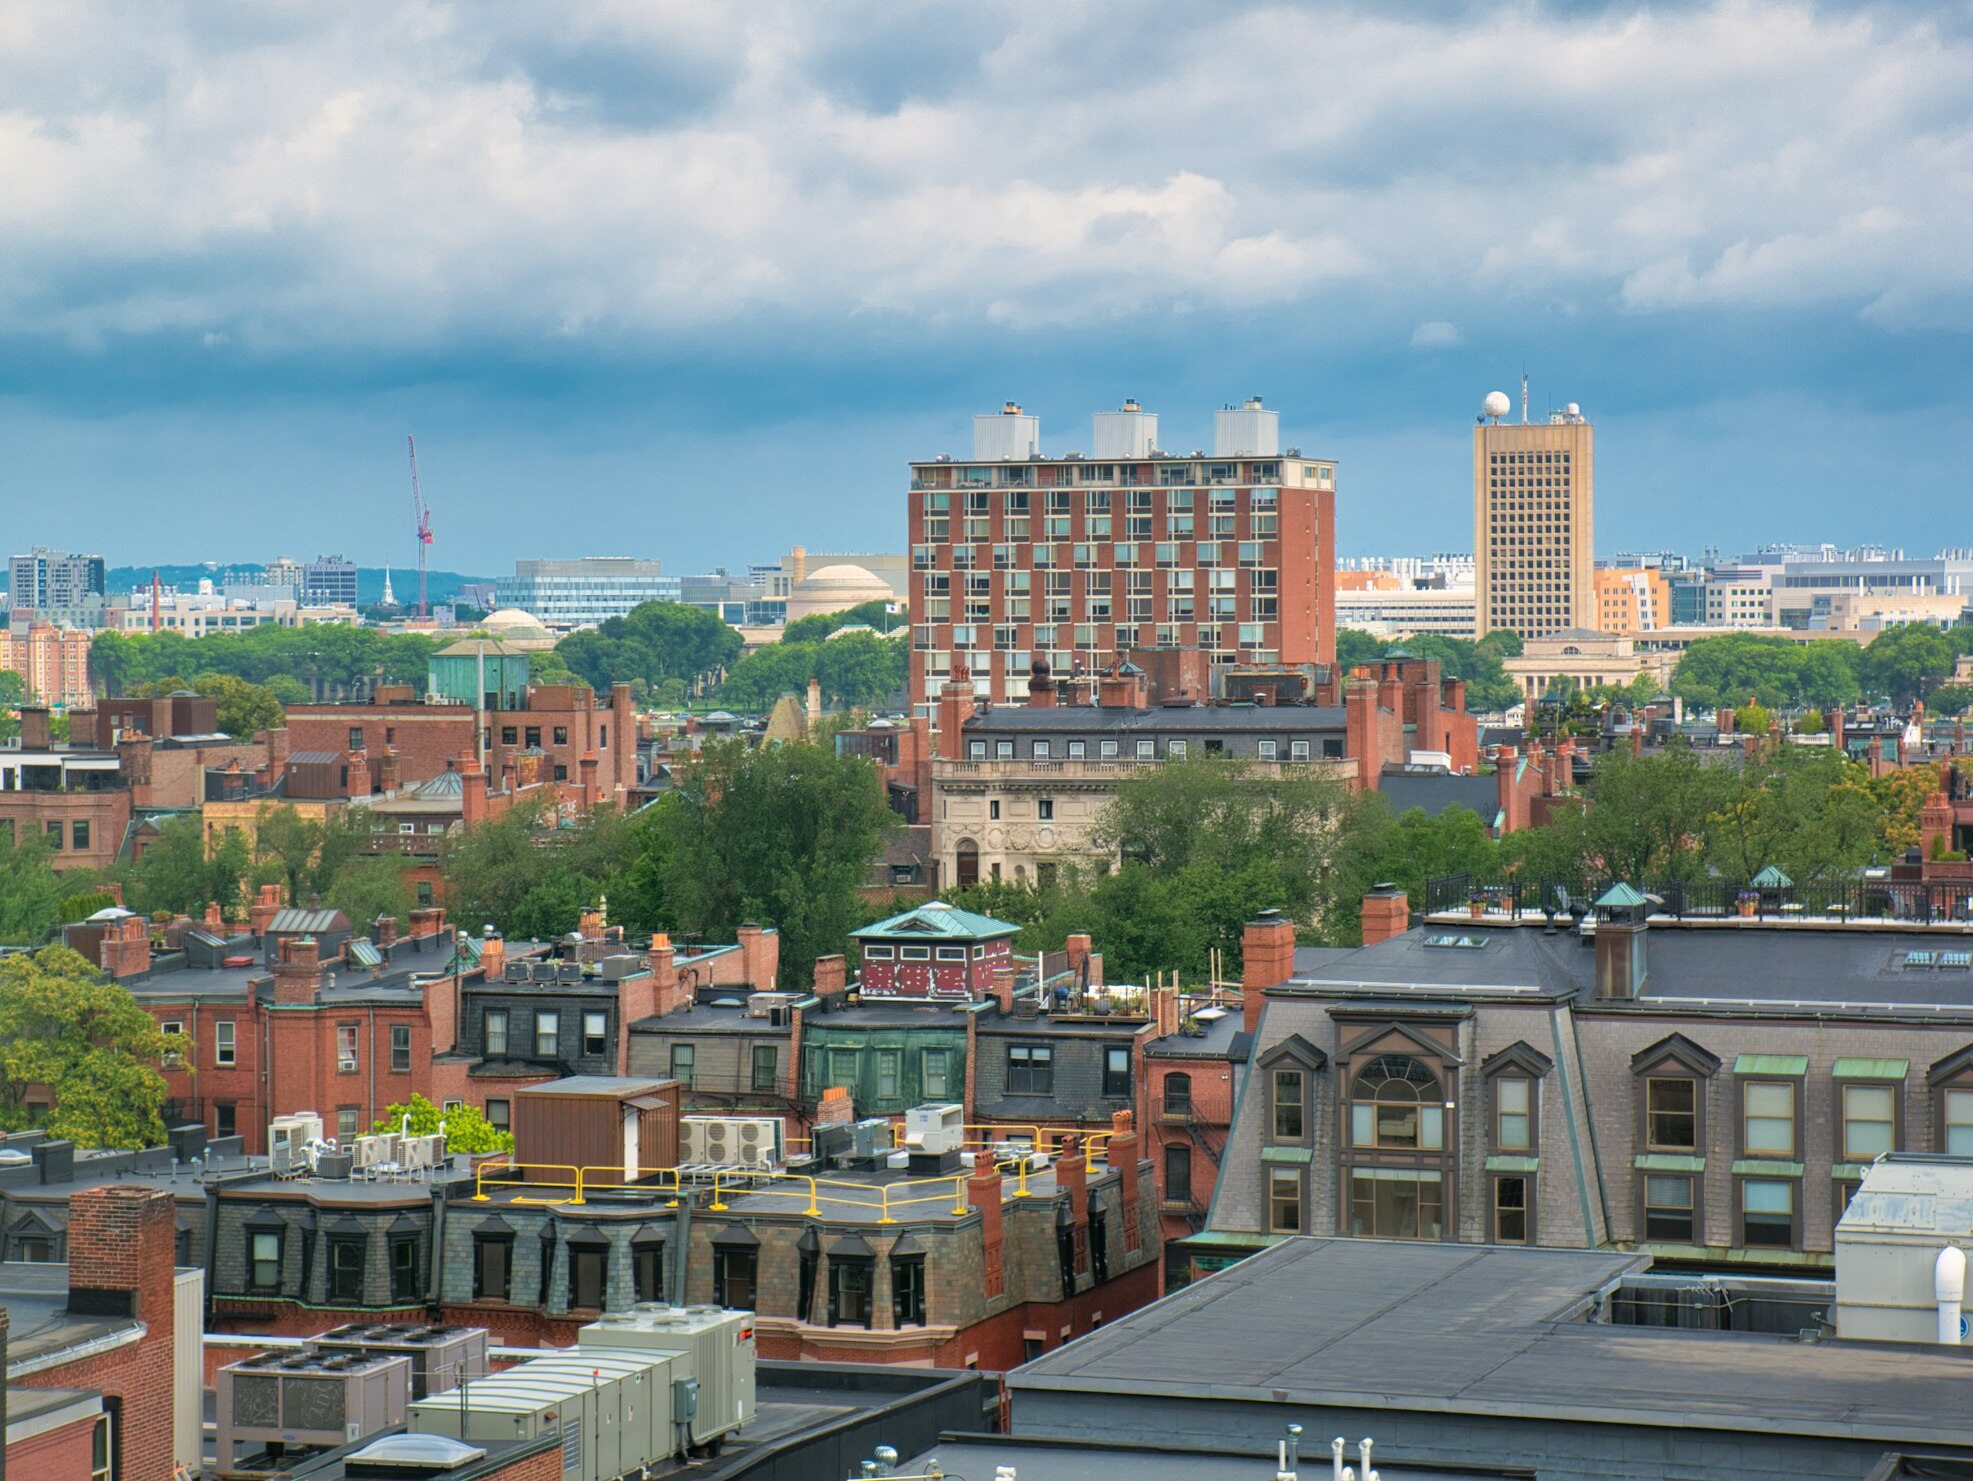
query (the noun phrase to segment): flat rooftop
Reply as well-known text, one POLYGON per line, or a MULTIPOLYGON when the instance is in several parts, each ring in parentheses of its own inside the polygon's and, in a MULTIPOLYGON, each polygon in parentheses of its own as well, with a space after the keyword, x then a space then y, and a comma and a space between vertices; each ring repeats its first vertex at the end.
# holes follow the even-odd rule
POLYGON ((1649 1267, 1646 1256, 1569 1250, 1294 1237, 1015 1370, 1006 1379, 1017 1400, 1024 1390, 1275 1402, 1827 1437, 1902 1445, 1973 1445, 1973 1350, 1612 1325, 1586 1320, 1620 1277, 1649 1267))
MULTIPOLYGON (((1014 1465, 1021 1481, 1269 1481, 1277 1454, 1273 1442, 1284 1436, 1258 1436, 1252 1453, 1182 1451, 1153 1445, 1125 1446, 1073 1440, 978 1434, 952 1436, 897 1469, 897 1474, 923 1476, 935 1462, 952 1481, 992 1478, 997 1466, 1014 1465)), ((1502 1471, 1408 1465, 1381 1457, 1373 1448, 1373 1464, 1383 1481, 1476 1481, 1480 1478, 1503 1478, 1502 1471)), ((1327 1438, 1304 1433, 1298 1473, 1306 1481, 1327 1481, 1333 1467, 1327 1438)), ((1356 1468, 1359 1455, 1352 1437, 1345 1463, 1356 1468)))
MULTIPOLYGON (((1635 1006, 1706 1009, 1973 1017, 1973 927, 1964 922, 1936 925, 1837 919, 1696 920, 1653 917, 1643 935, 1647 974, 1635 1006)), ((1447 911, 1388 941, 1353 950, 1296 953, 1296 977, 1275 993, 1403 997, 1588 999, 1594 991, 1594 941, 1566 927, 1547 931, 1538 917, 1513 923, 1500 913, 1477 920, 1447 911)))

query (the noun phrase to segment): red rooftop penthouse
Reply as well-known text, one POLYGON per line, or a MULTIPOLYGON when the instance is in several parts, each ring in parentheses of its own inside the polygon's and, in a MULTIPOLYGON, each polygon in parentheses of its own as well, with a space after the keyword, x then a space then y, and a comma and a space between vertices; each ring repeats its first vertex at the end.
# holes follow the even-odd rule
POLYGON ((1013 966, 1011 943, 1017 927, 937 900, 925 905, 851 933, 860 945, 862 969, 860 991, 862 998, 966 1002, 982 1001, 993 993, 995 973, 1013 966))

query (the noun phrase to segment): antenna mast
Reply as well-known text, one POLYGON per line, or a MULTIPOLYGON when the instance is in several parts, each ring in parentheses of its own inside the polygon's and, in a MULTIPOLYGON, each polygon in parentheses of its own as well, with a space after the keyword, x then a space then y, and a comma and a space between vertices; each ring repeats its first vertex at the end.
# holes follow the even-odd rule
POLYGON ((427 587, 427 550, 433 539, 428 507, 422 497, 416 457, 415 438, 407 433, 411 478, 411 487, 415 529, 418 546, 418 583, 417 616, 424 619, 428 614, 427 587))
POLYGON ((1524 370, 1521 380, 1521 404, 1522 422, 1525 426, 1529 420, 1529 378, 1524 370))

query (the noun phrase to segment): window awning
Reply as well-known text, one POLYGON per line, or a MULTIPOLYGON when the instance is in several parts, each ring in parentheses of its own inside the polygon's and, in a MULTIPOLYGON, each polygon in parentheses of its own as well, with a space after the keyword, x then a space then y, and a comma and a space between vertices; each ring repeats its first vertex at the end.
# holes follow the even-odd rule
POLYGON ((892 1259, 913 1256, 924 1255, 926 1251, 922 1243, 914 1234, 907 1232, 894 1242, 889 1252, 892 1259))
POLYGON ((714 1246, 733 1248, 742 1247, 759 1248, 760 1240, 746 1226, 728 1224, 712 1237, 711 1242, 714 1246))
POLYGON ((831 1259, 854 1258, 874 1258, 874 1252, 869 1244, 858 1235, 850 1234, 836 1241, 830 1248, 831 1259))
POLYGON ((1790 1077, 1801 1077, 1807 1073, 1808 1061, 1806 1056, 1743 1054, 1736 1057, 1734 1064, 1734 1074, 1741 1075, 1790 1077))
POLYGON ((1839 1057, 1834 1064, 1832 1074, 1836 1080, 1874 1080, 1903 1081, 1908 1075, 1909 1061, 1905 1059, 1885 1059, 1854 1057, 1839 1057))
POLYGON ((563 1236, 564 1242, 570 1245, 593 1247, 607 1247, 610 1242, 606 1234, 594 1226, 585 1224, 568 1227, 563 1236))
POLYGON ((244 1226, 251 1230, 280 1230, 286 1228, 286 1222, 278 1212, 270 1206, 262 1205, 244 1221, 244 1226))

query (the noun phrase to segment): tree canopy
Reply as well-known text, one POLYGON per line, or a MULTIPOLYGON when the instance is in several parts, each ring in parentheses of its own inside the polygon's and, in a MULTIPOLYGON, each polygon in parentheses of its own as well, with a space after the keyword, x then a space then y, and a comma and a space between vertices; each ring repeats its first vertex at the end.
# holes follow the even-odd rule
POLYGON ((654 689, 670 678, 690 684, 716 675, 738 659, 743 643, 738 633, 714 613, 677 603, 656 601, 642 603, 624 616, 610 618, 596 628, 575 633, 562 640, 554 650, 567 669, 602 695, 612 684, 642 682, 654 689))
POLYGON ((463 928, 475 931, 487 923, 514 938, 554 939, 577 927, 582 912, 607 895, 611 922, 644 932, 669 924, 649 861, 650 825, 647 815, 631 818, 603 808, 584 818, 562 824, 542 801, 527 801, 472 830, 448 837, 440 860, 450 915, 463 928))
POLYGON ((652 809, 652 837, 671 915, 678 926, 724 940, 747 921, 778 927, 783 977, 796 985, 809 982, 815 956, 846 951, 849 931, 868 917, 858 893, 897 819, 886 804, 880 775, 867 761, 807 743, 754 746, 727 740, 707 747, 684 773, 678 790, 652 809))
POLYGON ((786 644, 818 641, 844 627, 856 625, 868 626, 880 634, 887 634, 906 625, 906 616, 889 610, 893 604, 880 599, 871 601, 834 613, 819 613, 785 624, 779 642, 786 644))
MULTIPOLYGON (((281 678, 304 689, 318 681, 323 687, 343 689, 375 679, 424 687, 430 655, 439 644, 431 636, 338 624, 314 624, 296 628, 268 625, 193 639, 170 631, 153 634, 99 633, 91 642, 89 666, 106 694, 127 694, 159 681, 223 674, 266 686, 281 678)), ((290 688, 287 703, 303 697, 290 688)))
POLYGON ((36 952, 0 958, 0 1130, 17 1131, 36 1124, 83 1147, 124 1149, 158 1145, 165 1133, 160 1114, 167 1088, 158 1067, 167 1053, 184 1054, 189 1047, 182 1035, 167 1036, 127 989, 104 979, 87 959, 64 946, 48 946, 36 952), (30 1097, 49 1096, 43 1111, 30 1097))
POLYGON ((901 693, 907 678, 907 636, 902 632, 886 637, 868 633, 848 633, 818 641, 769 643, 738 661, 718 691, 722 703, 739 711, 765 711, 784 693, 803 694, 811 677, 820 682, 825 703, 844 706, 873 706, 901 693))

